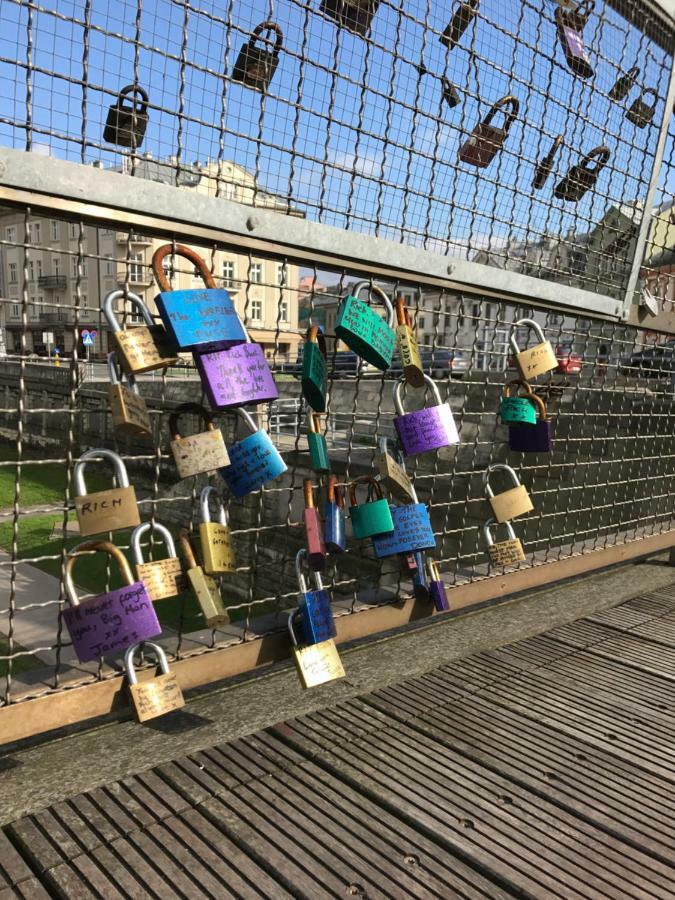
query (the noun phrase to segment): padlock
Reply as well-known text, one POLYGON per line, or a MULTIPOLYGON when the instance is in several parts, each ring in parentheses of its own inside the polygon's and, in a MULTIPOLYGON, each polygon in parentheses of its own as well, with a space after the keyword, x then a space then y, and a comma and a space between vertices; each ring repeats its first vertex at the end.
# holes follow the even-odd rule
POLYGON ((233 69, 232 80, 253 89, 264 93, 271 82, 279 61, 279 55, 283 42, 283 33, 279 25, 269 20, 259 24, 253 31, 248 41, 241 47, 233 69), (274 36, 273 41, 269 36, 261 37, 264 32, 271 32, 274 36), (258 46, 256 42, 260 39, 262 44, 267 46, 258 46))
POLYGON ((413 591, 413 595, 417 600, 424 601, 429 601, 429 586, 427 570, 427 564, 424 551, 420 551, 412 554, 407 554, 402 557, 405 566, 412 566, 410 570, 412 577, 413 591))
POLYGON ((130 646, 125 653, 124 665, 129 693, 138 721, 143 722, 160 716, 181 708, 186 704, 175 674, 170 672, 167 658, 163 648, 154 642, 144 641, 130 646), (139 683, 135 668, 134 657, 138 651, 147 652, 150 649, 154 654, 160 669, 160 675, 139 683))
POLYGON ((143 582, 150 597, 153 601, 176 596, 185 590, 186 584, 180 560, 177 556, 173 539, 169 530, 159 523, 144 522, 135 528, 131 536, 131 546, 135 561, 136 574, 138 579, 143 582), (143 535, 151 531, 160 535, 163 539, 168 556, 148 562, 143 561, 141 542, 143 535))
POLYGON ((311 479, 304 479, 303 484, 304 499, 303 520, 307 552, 307 560, 311 569, 315 571, 324 570, 326 563, 326 550, 323 525, 320 518, 318 509, 315 505, 313 492, 314 486, 311 479))
POLYGON ((526 488, 521 484, 515 471, 506 464, 498 463, 488 467, 484 474, 483 479, 486 495, 497 523, 502 523, 532 511, 534 508, 526 488), (504 471, 513 483, 514 487, 495 495, 490 483, 490 475, 496 471, 504 471))
POLYGON ((134 486, 130 486, 126 467, 119 455, 108 449, 100 448, 89 450, 82 454, 75 464, 73 473, 74 503, 81 536, 85 536, 134 527, 141 523, 134 486), (118 486, 110 489, 88 494, 84 478, 84 468, 89 461, 101 458, 105 459, 112 463, 118 486))
POLYGON ((207 484, 202 490, 200 496, 200 505, 201 521, 199 527, 199 532, 204 571, 209 575, 218 574, 236 574, 236 563, 227 511, 215 487, 207 484), (212 495, 216 497, 218 504, 218 522, 211 521, 209 502, 212 495))
POLYGON ((272 401, 278 399, 278 390, 263 349, 259 343, 251 341, 245 327, 246 343, 210 352, 195 351, 193 355, 202 383, 203 388, 213 410, 222 410, 250 404, 258 404, 272 401))
POLYGON ((515 358, 515 362, 521 376, 525 381, 557 368, 559 364, 551 344, 545 337, 541 327, 533 320, 525 318, 517 321, 513 324, 509 340, 510 346, 515 358), (535 346, 521 351, 517 342, 517 329, 523 326, 533 330, 539 341, 535 346))
POLYGON ((398 500, 403 503, 409 503, 413 501, 414 489, 412 482, 405 469, 404 459, 399 449, 395 447, 396 458, 389 452, 388 446, 391 439, 384 437, 378 438, 379 452, 376 458, 380 480, 390 493, 398 500))
POLYGON ((153 253, 152 264, 154 276, 160 291, 155 300, 161 318, 173 347, 179 351, 215 351, 246 342, 247 335, 230 296, 225 289, 217 288, 215 281, 203 258, 192 248, 182 245, 164 244, 153 253), (187 259, 201 276, 205 286, 201 288, 172 291, 163 264, 165 258, 172 254, 187 259))
POLYGON ((309 554, 307 550, 302 549, 296 554, 295 567, 300 595, 299 601, 300 625, 304 645, 317 644, 335 637, 336 631, 331 604, 330 596, 324 587, 319 572, 312 571, 315 589, 309 592, 303 570, 303 566, 309 563, 309 554))
POLYGON ((436 405, 408 413, 404 412, 401 393, 405 381, 402 377, 394 386, 394 404, 397 415, 393 419, 404 456, 413 456, 455 444, 459 442, 459 435, 449 404, 442 402, 437 386, 431 377, 424 375, 425 384, 430 388, 436 405))
POLYGON ((426 562, 427 566, 427 570, 429 591, 429 598, 434 604, 435 610, 439 612, 446 611, 450 609, 446 588, 439 571, 437 563, 429 557, 426 562))
POLYGON ((142 581, 135 582, 128 562, 119 548, 108 541, 89 541, 76 546, 67 555, 64 570, 64 587, 69 606, 63 612, 63 618, 72 642, 74 651, 81 662, 93 661, 105 655, 115 655, 132 644, 161 634, 161 627, 150 597, 142 581), (114 558, 117 563, 124 582, 124 586, 79 602, 71 573, 78 555, 88 552, 104 552, 114 558))
POLYGON ((182 554, 186 564, 188 582, 206 621, 207 626, 214 628, 230 623, 229 616, 217 584, 212 577, 206 574, 202 566, 198 565, 188 532, 184 528, 180 533, 179 540, 182 554))
POLYGON ((289 614, 288 627, 291 643, 292 653, 302 687, 306 689, 339 679, 345 676, 345 672, 335 644, 332 639, 316 644, 300 645, 295 632, 294 620, 300 615, 300 610, 296 609, 289 614))
POLYGON ((583 79, 591 77, 594 72, 583 42, 582 31, 595 5, 595 0, 584 0, 572 9, 561 6, 556 9, 554 15, 556 23, 558 39, 565 55, 566 61, 570 69, 583 79))
POLYGON ((533 190, 539 190, 544 186, 550 174, 556 156, 559 149, 563 142, 563 135, 558 135, 554 140, 547 154, 537 165, 533 179, 532 186, 533 190))
POLYGON ((137 149, 142 145, 149 119, 147 110, 148 102, 148 95, 144 88, 139 85, 130 84, 120 90, 117 101, 110 106, 103 134, 103 141, 119 146, 137 149), (125 106, 125 100, 130 96, 131 104, 125 106))
POLYGON ((619 102, 626 98, 626 97, 633 87, 640 72, 639 66, 634 66, 623 75, 619 77, 609 92, 607 97, 611 100, 619 102))
POLYGON ((324 473, 330 471, 331 466, 325 434, 321 433, 321 421, 319 415, 310 411, 307 418, 307 425, 308 429, 307 436, 310 459, 310 468, 317 473, 324 473))
POLYGON ((426 505, 418 502, 400 506, 390 506, 394 529, 391 533, 374 535, 372 540, 375 557, 379 559, 399 554, 413 553, 417 551, 435 549, 436 542, 426 505))
POLYGON ((646 127, 652 120, 655 113, 659 98, 656 89, 652 88, 645 88, 640 95, 625 112, 625 117, 632 123, 641 129, 646 127), (654 99, 651 105, 644 101, 645 95, 653 95, 654 99))
POLYGON ((448 49, 452 49, 459 41, 466 30, 473 20, 477 13, 480 0, 462 0, 455 9, 452 18, 439 38, 440 42, 445 45, 448 49))
POLYGON ((441 76, 442 94, 444 100, 449 108, 452 109, 458 105, 461 101, 460 95, 455 85, 446 78, 447 77, 441 76))
POLYGON ((245 423, 252 433, 229 447, 230 465, 220 469, 219 473, 234 496, 239 499, 258 489, 268 482, 277 478, 287 471, 287 467, 267 432, 257 429, 254 420, 245 409, 239 408, 234 411, 245 423))
POLYGON ((301 386, 303 395, 308 405, 316 412, 326 412, 327 384, 327 347, 323 329, 315 324, 308 329, 303 347, 301 386))
POLYGON ((107 357, 108 370, 111 383, 108 391, 113 427, 118 434, 133 437, 152 437, 152 426, 146 404, 139 392, 135 378, 131 373, 124 376, 118 369, 116 352, 112 351, 107 357), (122 377, 126 378, 127 385, 122 383, 122 377))
POLYGON ((503 424, 509 424, 513 423, 535 425, 537 420, 537 414, 536 399, 528 382, 521 380, 514 380, 505 386, 500 407, 500 419, 503 424), (521 386, 527 391, 526 396, 513 396, 512 392, 514 385, 517 392, 521 386))
POLYGON ((511 127, 517 116, 519 109, 519 101, 512 95, 507 95, 495 103, 490 109, 485 119, 478 123, 469 137, 459 150, 459 159, 468 164, 481 168, 487 167, 501 149, 511 127), (508 112, 504 111, 505 118, 504 125, 500 128, 491 124, 493 118, 503 107, 511 107, 508 112))
POLYGON ((328 479, 327 490, 327 497, 324 509, 324 538, 326 550, 330 553, 343 553, 346 547, 345 504, 344 493, 337 483, 337 477, 331 474, 328 479))
POLYGON ((116 301, 125 297, 125 290, 118 289, 106 294, 103 305, 103 312, 111 330, 117 347, 119 363, 125 372, 135 374, 143 373, 175 365, 179 360, 168 348, 168 337, 162 326, 156 324, 146 305, 138 295, 129 292, 126 297, 138 310, 145 323, 143 326, 134 326, 122 331, 114 307, 116 301))
POLYGON ((360 357, 382 371, 386 371, 391 364, 396 339, 394 329, 394 310, 388 297, 382 289, 364 280, 354 286, 353 293, 348 295, 340 302, 337 312, 335 335, 360 357), (366 302, 357 298, 362 289, 368 289, 380 298, 387 312, 387 322, 370 308, 366 302))
POLYGON ((536 453, 552 452, 552 423, 547 417, 546 406, 541 398, 533 394, 531 399, 536 403, 538 415, 535 425, 510 425, 509 430, 509 446, 512 451, 536 453))
POLYGON ((394 524, 389 504, 383 497, 382 489, 380 483, 371 476, 361 476, 349 484, 350 505, 350 516, 354 538, 362 539, 392 532, 394 531, 394 524), (368 484, 369 489, 367 502, 357 506, 356 491, 358 484, 368 484), (377 500, 372 500, 373 492, 377 496, 377 500))
POLYGON ((505 524, 508 536, 508 540, 494 542, 490 528, 497 524, 494 518, 490 518, 484 523, 482 531, 492 566, 510 566, 525 560, 525 556, 521 542, 517 537, 510 521, 506 520, 503 524, 505 524))
POLYGON ((556 198, 572 202, 576 202, 582 198, 586 192, 594 186, 600 173, 609 160, 610 156, 610 151, 608 147, 602 145, 595 148, 583 157, 580 163, 573 165, 565 176, 556 186, 553 193, 556 198), (592 168, 588 164, 595 160, 595 164, 592 168))
POLYGON ((397 325, 395 332, 396 340, 405 380, 414 387, 422 387, 424 383, 424 372, 420 353, 416 337, 412 329, 412 324, 409 313, 405 305, 405 301, 402 296, 398 296, 395 302, 397 325))
POLYGON ((372 20, 379 6, 380 0, 321 0, 320 11, 343 27, 363 37, 366 35, 372 20))
POLYGON ((169 428, 171 436, 170 444, 180 479, 204 473, 212 473, 229 463, 229 457, 221 430, 217 428, 210 413, 201 405, 194 403, 182 403, 169 416, 169 428), (179 418, 187 414, 193 414, 200 417, 204 422, 208 430, 187 436, 181 436, 178 424, 179 418))

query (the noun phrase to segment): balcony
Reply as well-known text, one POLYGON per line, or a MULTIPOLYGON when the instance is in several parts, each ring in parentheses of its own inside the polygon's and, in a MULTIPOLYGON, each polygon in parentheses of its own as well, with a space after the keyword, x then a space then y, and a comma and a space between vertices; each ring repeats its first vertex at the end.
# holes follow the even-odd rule
POLYGON ((38 286, 46 290, 65 290, 67 287, 67 277, 64 275, 44 275, 38 277, 38 286))
MULTIPOLYGON (((148 236, 135 233, 131 233, 131 243, 135 245, 142 245, 146 246, 152 244, 152 238, 148 236)), ((126 232, 116 232, 116 240, 118 244, 127 244, 128 235, 126 232)))

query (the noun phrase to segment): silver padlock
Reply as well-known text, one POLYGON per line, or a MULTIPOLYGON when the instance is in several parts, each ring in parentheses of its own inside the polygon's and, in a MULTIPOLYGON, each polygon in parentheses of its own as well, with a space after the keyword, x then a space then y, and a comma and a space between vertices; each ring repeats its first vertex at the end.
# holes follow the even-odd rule
POLYGON ((491 562, 494 566, 506 566, 516 564, 525 560, 525 556, 521 542, 517 537, 510 521, 504 522, 508 536, 508 540, 495 542, 490 529, 497 524, 494 518, 489 518, 482 527, 484 541, 487 547, 491 562))

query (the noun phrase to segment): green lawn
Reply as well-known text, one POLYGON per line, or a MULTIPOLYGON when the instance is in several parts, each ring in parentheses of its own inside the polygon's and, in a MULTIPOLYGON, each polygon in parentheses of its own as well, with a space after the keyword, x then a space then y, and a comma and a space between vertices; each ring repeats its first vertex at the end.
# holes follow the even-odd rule
MULTIPOLYGON (((13 659, 11 665, 11 671, 13 676, 17 676, 21 673, 45 665, 32 655, 28 656, 20 656, 13 659)), ((6 676, 9 665, 9 661, 4 659, 0 659, 0 678, 6 676)), ((6 640, 0 638, 0 657, 8 655, 9 646, 6 640)), ((14 642, 13 653, 19 652, 25 649, 14 642)))
MULTIPOLYGON (((58 504, 63 501, 66 483, 67 470, 64 464, 55 463, 39 464, 26 458, 28 454, 24 453, 22 457, 20 480, 21 484, 20 503, 22 508, 40 505, 58 504)), ((14 504, 16 465, 0 465, 0 509, 10 507, 14 504)), ((90 464, 86 474, 88 491, 102 490, 112 486, 112 482, 105 470, 97 471, 90 464)), ((0 444, 0 463, 16 462, 17 454, 15 445, 0 444)))

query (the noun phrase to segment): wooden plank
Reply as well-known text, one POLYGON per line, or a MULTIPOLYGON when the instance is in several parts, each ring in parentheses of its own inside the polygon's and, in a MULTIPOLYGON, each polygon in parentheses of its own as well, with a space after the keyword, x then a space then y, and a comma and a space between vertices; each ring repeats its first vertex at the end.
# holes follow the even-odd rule
POLYGON ((31 878, 22 881, 10 887, 0 888, 0 900, 50 900, 50 895, 42 884, 35 878, 31 878))
POLYGON ((0 890, 32 877, 33 873, 9 839, 6 834, 0 831, 0 890))

